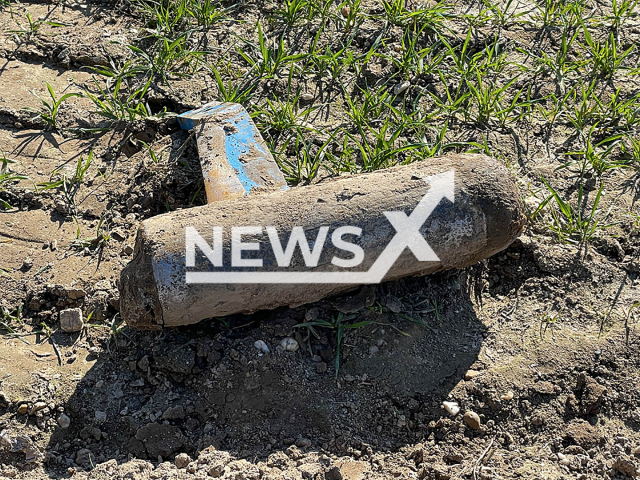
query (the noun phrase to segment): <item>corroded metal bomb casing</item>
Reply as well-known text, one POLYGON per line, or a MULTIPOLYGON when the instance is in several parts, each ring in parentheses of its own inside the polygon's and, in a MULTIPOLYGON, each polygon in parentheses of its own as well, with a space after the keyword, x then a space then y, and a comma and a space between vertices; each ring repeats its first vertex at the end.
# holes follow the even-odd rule
POLYGON ((425 275, 446 269, 466 267, 503 250, 519 235, 525 223, 524 211, 516 184, 508 171, 496 161, 484 155, 449 155, 371 173, 339 178, 310 186, 230 200, 161 215, 144 221, 137 234, 134 258, 123 270, 120 281, 120 312, 129 325, 146 329, 191 324, 207 318, 308 303, 352 288, 358 284, 376 283, 413 275, 425 275), (302 227, 309 244, 286 249, 296 227, 302 227), (198 233, 200 242, 191 240, 191 255, 187 254, 187 231, 198 233), (239 259, 252 260, 256 266, 240 266, 239 259))

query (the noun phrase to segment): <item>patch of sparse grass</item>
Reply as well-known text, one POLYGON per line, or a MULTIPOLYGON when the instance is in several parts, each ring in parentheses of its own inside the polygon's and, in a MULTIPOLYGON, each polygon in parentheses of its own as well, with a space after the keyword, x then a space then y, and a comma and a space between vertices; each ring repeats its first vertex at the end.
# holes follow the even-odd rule
POLYGON ((596 127, 593 127, 585 138, 585 146, 582 150, 566 153, 574 157, 572 161, 561 165, 558 169, 564 168, 574 164, 578 164, 580 168, 574 171, 583 178, 586 172, 593 173, 600 176, 607 171, 612 169, 628 167, 628 161, 621 159, 614 159, 612 153, 620 143, 624 135, 620 134, 605 138, 594 145, 593 142, 593 133, 596 127))
MULTIPOLYGON (((276 153, 275 158, 289 183, 296 185, 301 183, 306 184, 310 183, 317 175, 326 158, 332 154, 327 150, 334 138, 330 137, 319 147, 311 140, 306 139, 300 130, 295 130, 296 134, 290 136, 284 143, 284 150, 291 148, 296 152, 293 159, 279 152, 276 153)), ((325 167, 331 170, 330 166, 325 164, 325 167)))
POLYGON ((288 132, 294 133, 299 129, 310 129, 309 124, 307 121, 311 113, 319 108, 320 105, 301 106, 300 97, 301 92, 299 91, 284 100, 277 99, 273 100, 267 99, 266 102, 260 109, 253 112, 252 116, 262 132, 265 136, 270 137, 288 132))
POLYGON ((410 7, 406 0, 382 0, 381 4, 385 12, 381 17, 387 25, 394 25, 402 27, 419 24, 423 25, 427 24, 434 30, 444 22, 444 20, 450 16, 450 8, 443 2, 432 5, 426 3, 418 4, 414 7, 410 7))
POLYGON ((169 78, 170 75, 184 77, 194 73, 200 65, 206 52, 191 49, 188 44, 191 33, 190 30, 179 35, 175 38, 169 38, 153 34, 149 37, 154 41, 155 47, 150 49, 146 49, 133 45, 127 45, 133 54, 140 69, 144 70, 148 78, 160 77, 168 85, 170 85, 169 78))
POLYGON ((341 349, 345 330, 351 330, 361 328, 365 326, 370 325, 372 321, 354 321, 358 315, 350 314, 339 313, 333 314, 329 320, 320 319, 320 318, 296 325, 297 328, 305 328, 308 330, 307 341, 312 336, 319 340, 320 336, 317 330, 319 328, 324 328, 336 331, 337 336, 336 345, 335 370, 336 379, 339 373, 341 354, 341 349))
MULTIPOLYGON (((115 78, 115 83, 107 82, 106 88, 102 88, 95 77, 93 79, 94 84, 100 95, 85 90, 85 95, 93 102, 96 107, 96 113, 105 118, 116 121, 121 120, 133 121, 139 118, 145 118, 153 115, 151 111, 144 99, 146 93, 151 83, 151 78, 145 84, 135 89, 130 93, 126 93, 127 85, 123 77, 120 76, 115 78)), ((162 116, 163 112, 157 116, 162 116)))
POLYGON ((21 303, 16 309, 10 309, 3 306, 0 310, 0 328, 6 332, 5 335, 15 336, 20 334, 17 330, 23 326, 22 314, 23 306, 21 303))
MULTIPOLYGON (((28 180, 30 177, 14 172, 10 166, 17 163, 15 160, 9 159, 4 152, 0 158, 0 192, 5 190, 13 183, 20 180, 28 180)), ((6 201, 0 198, 0 208, 8 210, 13 207, 6 201)))
POLYGON ((113 341, 117 348, 117 341, 120 336, 130 339, 126 332, 127 325, 118 312, 105 324, 91 323, 91 318, 94 312, 90 312, 85 322, 85 328, 108 329, 109 333, 106 344, 107 351, 111 354, 111 345, 113 341))
POLYGON ((518 10, 519 3, 518 0, 508 0, 503 4, 495 3, 490 0, 483 0, 483 3, 486 8, 477 16, 488 20, 492 23, 504 27, 512 24, 517 23, 518 19, 526 15, 527 11, 523 9, 518 10))
POLYGON ((617 33, 618 33, 628 19, 635 14, 638 15, 636 9, 639 3, 639 0, 612 0, 611 14, 605 15, 604 19, 612 30, 617 33))
POLYGON ((551 218, 547 225, 549 229, 555 233, 559 241, 564 242, 576 243, 582 245, 590 240, 598 231, 605 230, 613 225, 605 223, 610 212, 604 214, 598 209, 605 185, 601 184, 590 206, 588 204, 589 197, 584 191, 582 183, 579 184, 577 200, 574 204, 566 199, 543 178, 544 183, 551 194, 543 201, 534 214, 534 218, 547 206, 549 206, 551 218))
POLYGON ((519 47, 518 50, 528 55, 532 55, 537 68, 535 73, 548 74, 553 74, 559 89, 559 94, 564 95, 566 91, 566 80, 572 73, 577 72, 584 62, 570 60, 569 55, 570 51, 580 32, 577 30, 572 34, 565 28, 562 33, 560 46, 553 56, 542 50, 539 57, 519 47))
POLYGON ((637 310, 640 310, 640 302, 635 302, 627 307, 622 307, 622 315, 624 320, 625 328, 625 342, 628 346, 631 327, 637 323, 637 310))
POLYGON ((581 21, 590 17, 586 12, 586 0, 536 0, 534 3, 533 14, 532 16, 535 23, 543 27, 562 26, 577 26, 581 21))
POLYGON ((111 239, 111 235, 105 225, 105 218, 102 216, 96 228, 96 235, 91 237, 85 238, 80 238, 80 227, 78 226, 76 233, 76 239, 72 242, 71 247, 81 251, 87 248, 92 251, 100 250, 106 247, 111 239))
POLYGON ((30 92, 39 99, 42 104, 42 108, 25 107, 23 110, 37 114, 34 118, 40 118, 48 124, 51 128, 56 129, 58 128, 57 121, 57 117, 61 106, 68 98, 83 96, 79 93, 66 93, 59 97, 55 93, 51 85, 47 81, 46 83, 47 89, 50 96, 50 101, 42 98, 34 92, 30 92))
MULTIPOLYGON (((354 27, 355 27, 362 15, 362 11, 361 0, 347 0, 338 5, 338 11, 341 13, 335 17, 338 22, 343 22, 345 31, 348 31, 354 27)), ((331 4, 331 2, 326 2, 327 6, 331 4)))
POLYGON ((147 22, 147 28, 157 34, 170 38, 186 30, 209 29, 217 24, 231 19, 229 15, 235 10, 236 6, 224 7, 218 0, 171 0, 167 1, 145 0, 134 0, 134 4, 147 22))
MULTIPOLYGON (((34 20, 30 13, 26 11, 25 17, 27 22, 24 25, 17 20, 15 20, 19 28, 14 30, 8 30, 7 33, 12 33, 21 36, 30 37, 39 33, 40 28, 44 25, 47 25, 53 27, 58 27, 67 26, 65 23, 49 21, 42 19, 38 19, 34 20)), ((0 9, 3 5, 7 6, 11 3, 8 1, 0 5, 0 9)))
POLYGON ((218 101, 244 104, 251 98, 253 91, 257 83, 244 80, 241 81, 239 78, 229 78, 225 84, 219 69, 214 66, 209 64, 208 67, 214 75, 215 81, 218 88, 218 101))
POLYGON ((355 64, 356 60, 353 53, 349 48, 349 42, 348 44, 343 46, 337 45, 329 45, 325 46, 324 50, 320 49, 314 51, 308 55, 305 68, 320 77, 327 73, 331 79, 337 79, 352 66, 355 64))
POLYGON ((269 39, 263 33, 260 23, 256 25, 258 36, 258 44, 245 39, 239 39, 246 45, 247 49, 237 47, 236 51, 246 62, 250 68, 250 73, 254 74, 259 78, 271 78, 279 72, 282 68, 306 57, 306 54, 300 53, 292 53, 285 44, 283 35, 276 39, 269 39))
POLYGON ((188 2, 184 0, 172 1, 137 0, 134 3, 147 22, 146 26, 148 30, 152 30, 152 34, 171 36, 182 30, 187 23, 188 2))
POLYGON ((423 26, 407 28, 401 40, 399 55, 387 55, 387 57, 401 74, 405 75, 410 73, 415 74, 422 74, 435 72, 437 68, 445 58, 445 54, 441 50, 441 45, 438 43, 422 46, 424 40, 423 35, 429 24, 423 24, 423 26))
POLYGON ((221 2, 213 0, 190 0, 188 3, 186 12, 197 24, 201 29, 209 29, 221 22, 230 20, 230 14, 235 10, 236 6, 223 7, 221 2))
POLYGON ((608 77, 612 76, 615 72, 624 69, 623 63, 630 54, 634 48, 633 43, 625 50, 621 48, 620 43, 613 32, 610 32, 605 41, 599 41, 592 36, 587 27, 583 25, 582 32, 586 41, 585 49, 589 56, 589 65, 593 73, 608 77))
POLYGON ((51 174, 52 180, 48 182, 42 182, 37 185, 45 190, 58 189, 63 192, 68 203, 75 208, 75 197, 83 182, 86 174, 93 160, 93 150, 91 150, 86 160, 79 156, 73 175, 69 176, 66 172, 61 169, 56 170, 51 174))
POLYGON ((310 0, 283 0, 281 6, 275 10, 273 15, 274 19, 285 24, 289 27, 293 26, 296 23, 305 19, 308 19, 312 11, 310 0))
POLYGON ((626 155, 629 160, 630 165, 636 169, 636 170, 640 170, 640 140, 632 135, 626 135, 621 145, 622 152, 626 155))
POLYGON ((505 81, 504 85, 497 85, 493 81, 489 80, 483 82, 482 76, 478 72, 476 82, 469 82, 467 79, 467 86, 471 93, 470 97, 471 103, 475 108, 467 110, 470 114, 470 118, 479 124, 486 124, 491 120, 495 120, 501 125, 517 121, 527 112, 523 107, 531 106, 531 101, 519 101, 524 89, 517 90, 510 101, 507 98, 507 90, 517 81, 517 77, 505 81))

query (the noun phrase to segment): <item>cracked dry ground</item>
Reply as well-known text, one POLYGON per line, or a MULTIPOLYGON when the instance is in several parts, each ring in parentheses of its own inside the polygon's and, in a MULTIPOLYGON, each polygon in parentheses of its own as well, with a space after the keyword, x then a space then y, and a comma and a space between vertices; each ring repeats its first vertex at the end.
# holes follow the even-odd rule
MULTIPOLYGON (((631 306, 640 299, 637 264, 628 258, 638 254, 639 232, 624 215, 635 208, 638 176, 614 171, 607 184, 616 233, 581 249, 556 243, 547 230, 532 228, 505 251, 469 269, 388 283, 308 306, 229 318, 161 332, 140 332, 111 325, 118 308, 116 282, 123 265, 131 258, 134 231, 143 218, 192 205, 202 177, 193 140, 170 120, 149 119, 121 125, 102 135, 72 136, 47 131, 20 108, 39 105, 31 90, 46 96, 45 80, 58 92, 90 88, 91 72, 83 67, 126 55, 113 40, 126 41, 139 26, 132 18, 91 3, 65 6, 35 2, 26 4, 33 14, 73 24, 17 45, 9 34, 0 34, 0 149, 16 160, 34 183, 47 182, 55 168, 73 169, 93 149, 94 161, 71 206, 55 189, 34 194, 27 180, 1 197, 14 207, 0 213, 0 304, 10 313, 23 304, 19 336, 4 335, 0 344, 0 479, 305 479, 611 479, 640 475, 640 339, 631 306), (347 333, 341 351, 339 376, 335 376, 336 336, 331 330, 310 338, 295 325, 310 317, 328 318, 337 312, 351 312, 373 323, 347 333), (79 335, 58 330, 59 310, 79 306, 92 324, 79 335), (111 238, 98 253, 77 239, 93 238, 103 226, 111 238), (294 337, 303 348, 291 353, 278 346, 284 338, 294 337), (467 410, 478 414, 480 428, 472 430, 462 419, 467 410), (140 141, 164 153, 160 162, 151 161, 140 141), (442 401, 456 401, 462 410, 454 417, 442 408, 442 401), (261 339, 271 351, 264 354, 253 346, 261 339), (406 320, 414 314, 425 320, 427 327, 406 320)), ((179 112, 216 98, 211 77, 174 81, 174 92, 158 85, 150 99, 153 108, 179 112)), ((543 138, 532 137, 531 156, 517 177, 524 192, 537 173, 563 181, 547 156, 543 138)), ((62 127, 95 126, 87 98, 70 98, 59 117, 62 127)), ((0 31, 8 29, 12 18, 5 12, 0 17, 0 31)), ((255 22, 233 27, 245 33, 255 22)), ((502 135, 506 150, 514 142, 502 135)))

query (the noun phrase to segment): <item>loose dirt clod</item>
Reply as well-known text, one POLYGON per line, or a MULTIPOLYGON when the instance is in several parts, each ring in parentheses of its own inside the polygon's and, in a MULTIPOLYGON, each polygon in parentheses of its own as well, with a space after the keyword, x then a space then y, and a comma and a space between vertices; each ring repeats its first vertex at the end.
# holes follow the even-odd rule
POLYGON ((29 415, 33 415, 37 412, 47 407, 47 403, 45 402, 36 402, 32 407, 29 412, 29 415))
POLYGON ((84 326, 82 311, 80 308, 72 308, 60 311, 60 326, 65 332, 72 333, 80 331, 84 326))
POLYGON ((179 469, 184 469, 191 463, 192 459, 185 453, 181 453, 177 455, 176 454, 175 463, 176 467, 179 469))
POLYGON ((630 457, 626 455, 621 455, 615 459, 612 468, 626 476, 632 478, 637 478, 640 474, 638 468, 635 461, 630 457))

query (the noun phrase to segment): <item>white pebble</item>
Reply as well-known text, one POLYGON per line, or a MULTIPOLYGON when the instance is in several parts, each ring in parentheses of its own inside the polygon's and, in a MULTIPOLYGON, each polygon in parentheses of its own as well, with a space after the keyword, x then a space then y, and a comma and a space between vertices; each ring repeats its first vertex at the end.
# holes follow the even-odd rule
POLYGON ((314 95, 310 93, 302 93, 299 98, 301 99, 299 100, 306 102, 311 101, 314 99, 314 95))
POLYGON ((403 93, 409 88, 411 84, 409 81, 405 81, 396 85, 395 86, 393 90, 394 95, 399 95, 403 93))
POLYGON ((262 352, 266 354, 270 353, 270 351, 266 343, 262 340, 258 340, 254 342, 254 347, 262 352))
POLYGON ((445 401, 441 404, 444 408, 450 415, 454 416, 458 414, 460 410, 460 408, 457 402, 445 401))
POLYGON ((500 399, 503 400, 508 401, 513 399, 514 395, 515 394, 511 391, 508 391, 506 394, 501 396, 500 399))
POLYGON ((298 342, 294 339, 290 337, 287 337, 281 341, 281 345, 284 350, 287 351, 294 352, 298 350, 299 346, 298 342))

